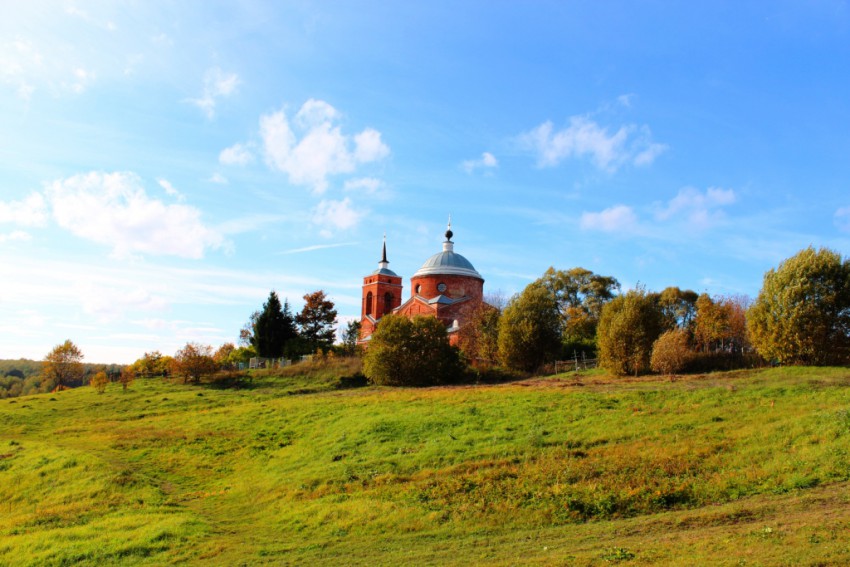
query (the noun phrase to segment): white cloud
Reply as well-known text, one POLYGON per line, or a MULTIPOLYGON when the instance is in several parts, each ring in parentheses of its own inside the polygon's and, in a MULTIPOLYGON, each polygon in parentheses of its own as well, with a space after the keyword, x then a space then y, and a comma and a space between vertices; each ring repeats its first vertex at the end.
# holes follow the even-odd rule
POLYGON ((140 311, 145 312, 166 310, 169 306, 169 302, 163 297, 155 294, 143 287, 135 287, 130 289, 107 286, 87 282, 77 287, 76 292, 84 312, 95 317, 101 322, 115 321, 123 317, 126 311, 140 311))
POLYGON ((624 94, 617 97, 617 102, 624 107, 630 108, 632 104, 632 100, 633 100, 635 96, 632 92, 628 94, 624 94))
POLYGON ((530 131, 519 136, 519 144, 537 154, 537 163, 539 167, 554 167, 567 158, 589 158, 600 170, 613 171, 625 163, 631 163, 639 166, 648 165, 667 148, 665 145, 652 142, 650 129, 644 126, 639 128, 633 125, 623 125, 616 132, 612 133, 592 120, 584 116, 572 116, 568 127, 555 132, 552 121, 547 121, 530 131))
POLYGON ((185 200, 185 197, 167 180, 163 178, 156 179, 160 186, 164 189, 167 195, 177 198, 181 202, 185 200))
POLYGON ((6 242, 25 241, 31 240, 31 235, 26 232, 17 230, 7 234, 0 234, 0 245, 6 242))
POLYGON ((95 72, 80 67, 73 69, 71 74, 72 78, 70 82, 65 82, 63 85, 69 90, 77 94, 83 93, 94 80, 96 77, 95 72))
POLYGON ((617 205, 598 212, 583 212, 580 221, 580 227, 585 230, 597 230, 605 232, 630 232, 637 226, 637 217, 632 208, 624 205, 617 205))
POLYGON ((468 173, 472 173, 475 169, 484 168, 488 169, 498 167, 498 161, 494 155, 488 152, 483 152, 481 158, 474 160, 467 160, 461 163, 462 169, 468 173))
POLYGON ((351 205, 351 201, 348 197, 340 201, 332 200, 322 200, 317 206, 314 212, 313 219, 313 223, 319 226, 322 236, 329 237, 336 231, 349 229, 355 227, 365 215, 364 211, 355 210, 351 205))
POLYGON ((667 220, 677 216, 683 216, 691 227, 705 228, 723 218, 721 207, 735 203, 737 199, 733 189, 708 188, 704 193, 693 187, 686 187, 681 189, 675 197, 671 199, 666 207, 656 212, 656 219, 661 220, 667 220))
POLYGON ((389 148, 382 142, 380 132, 371 128, 367 128, 360 133, 354 136, 355 148, 355 160, 362 163, 377 161, 384 158, 389 155, 389 148))
POLYGON ((316 127, 328 122, 331 122, 340 118, 339 112, 327 102, 314 99, 308 99, 302 106, 295 117, 296 124, 302 128, 309 129, 316 127))
POLYGON ((148 197, 136 174, 118 172, 109 174, 92 172, 55 181, 48 186, 46 192, 57 225, 82 238, 111 246, 115 255, 120 257, 138 253, 157 255, 172 255, 188 258, 201 258, 207 248, 220 248, 224 244, 222 236, 202 223, 199 209, 181 204, 166 205, 162 201, 148 197))
POLYGON ((24 199, 20 201, 0 202, 0 223, 12 223, 21 226, 36 227, 45 226, 47 219, 47 207, 43 196, 39 193, 32 193, 24 199))
POLYGON ((361 191, 367 194, 374 194, 384 187, 384 182, 380 179, 369 177, 364 178, 359 178, 345 181, 344 186, 344 191, 361 191))
POLYGON ((846 232, 850 232, 850 206, 846 207, 840 208, 835 212, 834 221, 837 228, 842 231, 846 232))
POLYGON ((381 160, 389 154, 389 149, 381 140, 381 134, 372 128, 365 129, 353 137, 354 151, 350 149, 352 142, 351 137, 343 134, 336 122, 341 116, 332 106, 323 101, 311 99, 304 103, 292 122, 299 131, 300 138, 293 129, 283 110, 260 117, 260 130, 266 162, 273 169, 286 173, 292 184, 310 186, 316 194, 323 194, 328 185, 328 175, 351 173, 361 164, 381 160))
POLYGON ((217 184, 228 184, 228 179, 221 174, 215 171, 208 180, 209 182, 217 184))
POLYGON ((240 143, 237 143, 221 151, 219 155, 219 162, 225 165, 236 165, 243 166, 251 163, 254 159, 252 152, 244 145, 240 143))
POLYGON ((218 100, 222 98, 227 97, 234 93, 241 81, 236 73, 226 73, 217 67, 213 67, 206 72, 204 79, 204 85, 203 92, 200 98, 188 100, 197 106, 211 119, 215 116, 215 111, 218 100))

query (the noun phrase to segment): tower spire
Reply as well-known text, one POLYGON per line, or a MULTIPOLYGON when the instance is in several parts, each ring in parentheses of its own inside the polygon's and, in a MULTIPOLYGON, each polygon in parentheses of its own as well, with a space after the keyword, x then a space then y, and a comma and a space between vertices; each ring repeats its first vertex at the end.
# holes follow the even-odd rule
POLYGON ((453 235, 453 233, 451 229, 451 214, 449 214, 447 230, 445 234, 446 238, 446 242, 450 242, 453 235))
POLYGON ((386 233, 384 233, 383 238, 382 256, 381 263, 386 264, 388 263, 386 252, 386 233))

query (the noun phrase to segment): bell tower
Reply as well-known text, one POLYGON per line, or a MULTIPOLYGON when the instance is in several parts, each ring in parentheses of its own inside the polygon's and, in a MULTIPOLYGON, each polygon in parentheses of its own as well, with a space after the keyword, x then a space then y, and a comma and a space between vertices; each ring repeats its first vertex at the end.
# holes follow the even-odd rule
POLYGON ((401 304, 402 294, 402 278, 388 268, 386 249, 386 236, 384 236, 381 259, 378 265, 378 269, 364 277, 362 289, 362 300, 361 319, 360 342, 365 341, 374 331, 380 319, 385 315, 390 313, 401 304))

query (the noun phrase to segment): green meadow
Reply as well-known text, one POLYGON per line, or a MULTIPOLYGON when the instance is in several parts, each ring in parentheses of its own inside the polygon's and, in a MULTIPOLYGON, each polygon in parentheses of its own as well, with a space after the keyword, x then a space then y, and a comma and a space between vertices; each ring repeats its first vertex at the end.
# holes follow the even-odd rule
POLYGON ((190 385, 158 379, 136 380, 127 392, 112 383, 101 396, 90 387, 0 401, 0 565, 262 564, 397 565, 409 564, 568 565, 822 565, 850 563, 850 374, 846 368, 778 368, 684 377, 617 379, 600 372, 558 375, 503 384, 418 389, 349 387, 331 370, 304 368, 285 375, 258 374, 242 388, 190 385))

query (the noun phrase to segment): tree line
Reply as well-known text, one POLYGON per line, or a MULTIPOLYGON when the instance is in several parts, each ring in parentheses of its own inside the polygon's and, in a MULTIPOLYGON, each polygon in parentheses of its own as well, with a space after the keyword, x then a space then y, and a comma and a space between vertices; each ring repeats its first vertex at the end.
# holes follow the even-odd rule
POLYGON ((617 376, 653 372, 665 374, 733 368, 763 364, 850 364, 850 260, 831 250, 808 247, 765 274, 762 288, 754 301, 743 295, 710 295, 670 286, 656 293, 641 286, 622 294, 618 280, 579 267, 564 271, 551 268, 506 303, 491 300, 473 312, 460 333, 458 349, 450 350, 445 332, 436 334, 434 325, 416 319, 406 322, 395 316, 385 316, 373 334, 364 361, 364 372, 374 382, 388 384, 446 383, 458 376, 464 364, 481 368, 498 367, 512 371, 534 372, 555 361, 581 356, 598 357, 599 365, 617 376))

